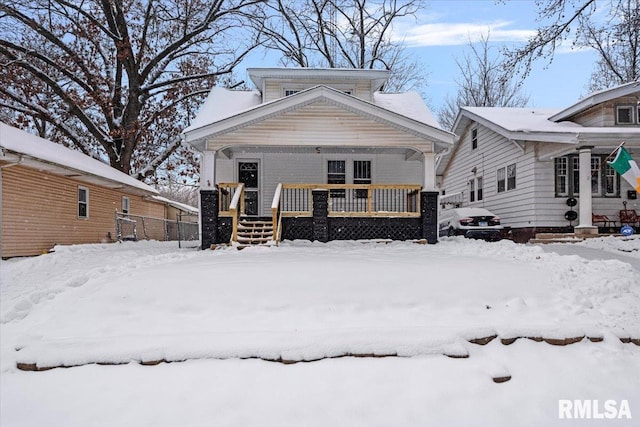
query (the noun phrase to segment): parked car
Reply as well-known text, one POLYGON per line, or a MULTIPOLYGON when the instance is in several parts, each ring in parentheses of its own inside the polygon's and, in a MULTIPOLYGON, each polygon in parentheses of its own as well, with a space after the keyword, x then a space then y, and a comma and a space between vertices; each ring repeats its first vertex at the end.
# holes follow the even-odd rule
POLYGON ((463 235, 468 238, 483 239, 489 241, 496 241, 501 239, 501 233, 502 227, 500 223, 500 218, 488 210, 483 208, 477 208, 465 207, 442 210, 440 213, 439 224, 439 232, 440 236, 448 236, 463 235))

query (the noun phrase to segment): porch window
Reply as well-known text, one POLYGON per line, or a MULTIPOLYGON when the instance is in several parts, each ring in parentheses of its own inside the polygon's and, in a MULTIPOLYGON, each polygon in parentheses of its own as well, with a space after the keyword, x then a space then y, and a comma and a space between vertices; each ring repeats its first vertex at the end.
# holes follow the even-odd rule
POLYGON ((601 158, 592 156, 591 159, 591 190, 593 195, 601 195, 601 181, 600 166, 601 158))
POLYGON ((615 196, 619 194, 617 174, 615 170, 607 163, 605 163, 605 196, 615 196))
POLYGON ((126 215, 128 215, 130 211, 130 201, 129 197, 123 196, 122 199, 122 213, 126 215))
POLYGON ((472 150, 475 149, 477 149, 478 143, 478 132, 477 128, 475 128, 472 130, 471 139, 471 146, 472 150))
POLYGON ((78 206, 77 210, 78 214, 78 218, 85 219, 89 218, 89 189, 84 187, 78 186, 78 206))
MULTIPOLYGON (((371 161, 354 160, 353 165, 353 184, 365 184, 367 185, 371 184, 371 161)), ((356 189, 355 196, 357 198, 368 198, 368 191, 365 189, 356 189)))
MULTIPOLYGON (((592 155, 590 163, 591 181, 591 192, 594 197, 620 197, 620 183, 619 176, 605 161, 604 156, 596 155, 592 155)), ((554 160, 555 168, 555 197, 578 197, 580 192, 579 177, 579 157, 574 155, 557 158, 554 160)))
MULTIPOLYGON (((327 182, 329 184, 346 184, 346 162, 343 160, 328 160, 328 169, 327 182)), ((345 198, 345 189, 331 189, 330 192, 330 197, 335 198, 345 198)))
POLYGON ((555 158, 555 178, 556 196, 567 196, 569 193, 568 159, 567 157, 555 158))

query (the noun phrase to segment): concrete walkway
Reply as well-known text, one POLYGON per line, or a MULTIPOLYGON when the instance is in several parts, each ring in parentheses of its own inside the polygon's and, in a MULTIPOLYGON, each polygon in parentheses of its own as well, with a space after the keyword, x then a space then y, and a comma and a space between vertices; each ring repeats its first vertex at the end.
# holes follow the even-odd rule
POLYGON ((570 243, 555 243, 551 244, 544 244, 540 245, 546 252, 555 253, 562 255, 577 255, 590 260, 604 260, 615 259, 629 264, 640 273, 640 258, 628 255, 621 251, 615 252, 592 248, 570 243))

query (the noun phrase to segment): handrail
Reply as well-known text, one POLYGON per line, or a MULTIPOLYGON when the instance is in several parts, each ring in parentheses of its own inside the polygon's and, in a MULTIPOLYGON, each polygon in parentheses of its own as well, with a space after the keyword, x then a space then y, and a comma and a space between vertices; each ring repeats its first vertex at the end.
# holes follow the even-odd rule
POLYGON ((423 186, 414 184, 306 184, 282 184, 281 205, 280 216, 312 216, 312 190, 322 189, 329 191, 329 216, 392 217, 420 217, 420 192, 423 186))
POLYGON ((271 207, 272 212, 273 234, 273 238, 277 244, 280 236, 279 232, 281 222, 280 207, 280 201, 282 189, 282 185, 283 184, 279 183, 276 188, 273 199, 271 207))
POLYGON ((237 232, 238 228, 239 216, 244 213, 244 183, 238 183, 236 188, 232 199, 229 206, 229 211, 231 215, 232 219, 232 229, 231 242, 237 242, 237 232), (238 209, 238 205, 240 205, 240 209, 238 209))

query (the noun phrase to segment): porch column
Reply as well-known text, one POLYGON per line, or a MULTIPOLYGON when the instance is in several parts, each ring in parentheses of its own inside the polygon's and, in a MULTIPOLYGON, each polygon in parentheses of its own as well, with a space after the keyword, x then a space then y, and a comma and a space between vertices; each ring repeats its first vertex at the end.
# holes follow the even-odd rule
POLYGON ((218 198, 218 191, 216 187, 215 176, 215 161, 216 151, 205 151, 202 156, 201 160, 200 179, 200 231, 201 249, 208 249, 214 244, 218 244, 218 217, 219 213, 218 198))
POLYGON ((423 152, 424 175, 423 184, 423 191, 436 191, 436 176, 435 157, 435 153, 427 152, 423 152))
POLYGON ((216 183, 215 178, 215 163, 217 151, 205 151, 202 156, 201 163, 200 185, 201 189, 209 190, 215 188, 216 183))
POLYGON ((581 146, 579 150, 579 224, 576 228, 576 234, 597 234, 597 227, 593 227, 592 222, 592 201, 591 178, 591 151, 593 147, 589 146, 581 146))

